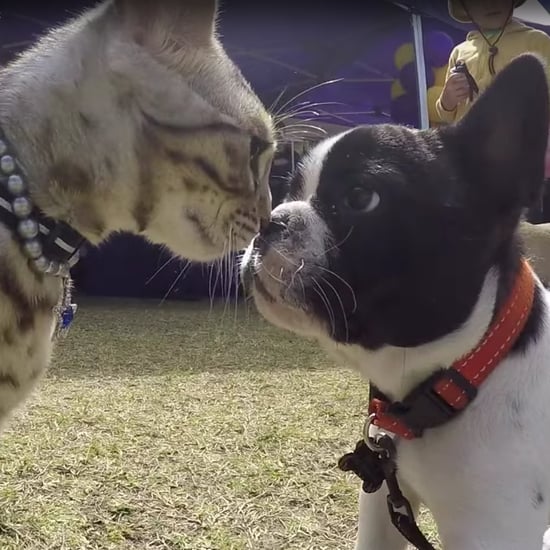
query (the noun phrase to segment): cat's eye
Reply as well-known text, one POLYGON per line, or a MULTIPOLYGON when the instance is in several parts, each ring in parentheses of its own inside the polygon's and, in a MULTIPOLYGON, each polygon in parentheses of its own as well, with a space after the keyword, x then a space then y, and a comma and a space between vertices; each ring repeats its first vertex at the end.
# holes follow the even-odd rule
POLYGON ((380 204, 380 197, 378 193, 365 187, 357 186, 349 190, 345 197, 345 203, 348 208, 358 212, 369 212, 375 209, 380 204))
POLYGON ((271 143, 256 136, 252 136, 250 144, 250 155, 251 159, 256 159, 271 146, 271 143))

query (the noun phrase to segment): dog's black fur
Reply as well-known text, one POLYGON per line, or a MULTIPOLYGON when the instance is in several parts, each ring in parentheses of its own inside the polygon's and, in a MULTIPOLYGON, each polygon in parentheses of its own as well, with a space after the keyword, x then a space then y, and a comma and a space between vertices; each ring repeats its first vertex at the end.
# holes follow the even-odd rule
MULTIPOLYGON (((336 301, 336 294, 327 285, 324 298, 315 289, 306 287, 306 301, 316 318, 327 319, 327 298, 334 313, 334 339, 374 349, 387 345, 410 347, 433 341, 455 330, 467 319, 479 295, 485 277, 491 266, 497 266, 501 274, 498 303, 505 298, 517 272, 521 253, 515 234, 522 212, 532 204, 542 189, 549 116, 547 82, 541 62, 532 55, 524 55, 514 61, 496 77, 494 83, 477 101, 463 121, 456 126, 420 132, 406 128, 386 125, 357 128, 337 141, 325 158, 312 204, 329 227, 335 242, 327 243, 329 267, 338 276, 326 278, 343 300, 343 308, 336 301), (380 195, 380 205, 370 213, 362 212, 357 202, 373 191, 380 195), (340 278, 351 284, 357 299, 356 309, 340 278)), ((531 318, 516 348, 521 350, 538 333, 542 302, 537 294, 531 318)), ((276 217, 261 242, 270 243, 270 233, 282 231, 295 232, 298 219, 276 217)), ((289 199, 298 196, 303 183, 299 170, 291 180, 289 199)))

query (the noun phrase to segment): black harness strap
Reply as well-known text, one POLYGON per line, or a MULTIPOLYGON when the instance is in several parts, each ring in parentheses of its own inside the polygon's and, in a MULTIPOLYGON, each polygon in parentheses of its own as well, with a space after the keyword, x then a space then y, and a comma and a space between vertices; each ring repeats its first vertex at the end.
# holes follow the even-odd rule
POLYGON ((338 463, 339 468, 344 471, 353 471, 363 482, 362 488, 367 493, 373 493, 379 490, 384 480, 388 489, 387 504, 390 517, 393 525, 409 543, 419 550, 435 550, 434 546, 428 541, 417 525, 414 513, 408 499, 403 495, 397 480, 397 468, 395 460, 396 450, 394 443, 391 437, 384 435, 376 443, 380 448, 379 453, 369 449, 364 440, 358 442, 354 451, 343 456, 338 463))
MULTIPOLYGON (((353 452, 343 455, 338 463, 338 468, 345 472, 350 471, 356 474, 362 481, 362 490, 367 493, 374 493, 380 489, 385 480, 388 489, 387 504, 390 517, 393 525, 409 543, 419 550, 435 550, 434 546, 428 541, 417 525, 414 513, 409 501, 403 494, 399 486, 397 478, 396 447, 391 437, 384 435, 376 443, 380 448, 380 452, 375 452, 368 447, 364 440, 359 440, 353 452)), ((385 398, 384 394, 375 386, 370 384, 370 398, 385 398)))

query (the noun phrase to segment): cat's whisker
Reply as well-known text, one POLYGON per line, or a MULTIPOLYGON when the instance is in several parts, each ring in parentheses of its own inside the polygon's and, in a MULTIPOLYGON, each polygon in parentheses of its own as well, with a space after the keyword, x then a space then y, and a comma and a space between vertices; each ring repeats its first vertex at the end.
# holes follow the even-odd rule
MULTIPOLYGON (((304 108, 305 109, 299 110, 289 111, 283 115, 280 115, 275 121, 275 129, 280 132, 284 132, 285 128, 288 127, 287 120, 299 122, 311 122, 317 120, 324 115, 330 115, 331 113, 322 109, 313 110, 304 108)), ((334 106, 337 105, 341 107, 345 107, 345 104, 334 102, 326 102, 326 106, 330 105, 334 106)))
POLYGON ((226 273, 227 251, 227 241, 224 246, 223 255, 219 262, 220 286, 221 298, 224 304, 224 314, 225 312, 225 297, 226 273))
POLYGON ((277 107, 277 105, 284 95, 288 89, 288 85, 285 85, 282 90, 281 90, 267 110, 269 111, 267 112, 273 112, 277 107))
POLYGON ((331 101, 329 102, 308 102, 300 104, 282 114, 275 115, 275 119, 276 123, 279 122, 284 121, 290 118, 293 118, 299 115, 307 114, 311 113, 313 116, 317 117, 321 114, 318 110, 314 110, 315 108, 320 107, 336 106, 345 107, 349 107, 347 103, 331 101))
POLYGON ((168 265, 176 259, 180 259, 177 256, 173 255, 158 268, 150 277, 145 283, 145 286, 149 285, 168 265))
POLYGON ((318 139, 323 137, 307 131, 300 131, 298 132, 294 132, 288 133, 281 137, 279 141, 282 143, 300 142, 305 140, 318 139))
POLYGON ((170 294, 180 280, 189 270, 192 264, 191 262, 187 262, 183 268, 182 268, 177 276, 162 299, 159 305, 159 307, 163 305, 170 294))
POLYGON ((226 283, 224 301, 224 314, 230 307, 232 293, 231 291, 231 287, 233 280, 233 263, 231 255, 229 253, 232 249, 231 245, 232 239, 232 226, 230 225, 228 230, 229 234, 227 241, 228 243, 228 252, 225 258, 226 268, 226 283))
POLYGON ((239 297, 240 284, 239 270, 242 254, 237 254, 235 258, 235 262, 233 267, 234 277, 235 277, 234 284, 234 295, 235 301, 234 303, 235 307, 234 326, 236 326, 238 319, 239 297))
MULTIPOLYGON (((282 116, 274 121, 276 131, 284 130, 287 126, 285 123, 286 120, 295 120, 294 114, 290 113, 282 116)), ((300 117, 298 120, 308 122, 313 121, 321 114, 317 111, 309 110, 305 110, 299 113, 300 117), (301 117, 307 115, 307 118, 301 118, 301 117)))
POLYGON ((326 130, 318 126, 312 125, 314 124, 309 124, 305 122, 300 122, 302 123, 294 123, 285 127, 285 130, 290 131, 297 129, 305 129, 309 130, 318 131, 323 134, 327 134, 326 130))
POLYGON ((209 284, 210 306, 210 314, 212 314, 214 307, 215 295, 217 284, 219 272, 219 266, 218 259, 210 264, 209 269, 210 273, 209 276, 209 284), (213 278, 215 274, 215 279, 213 278))
POLYGON ((283 140, 287 140, 295 136, 308 136, 314 138, 323 138, 328 135, 327 131, 321 128, 313 126, 305 125, 296 125, 290 128, 289 128, 283 133, 281 133, 280 138, 283 140))
POLYGON ((343 78, 329 80, 313 85, 298 93, 291 98, 280 106, 274 113, 276 116, 280 113, 287 107, 299 98, 311 92, 324 86, 327 86, 339 82, 343 81, 343 78))

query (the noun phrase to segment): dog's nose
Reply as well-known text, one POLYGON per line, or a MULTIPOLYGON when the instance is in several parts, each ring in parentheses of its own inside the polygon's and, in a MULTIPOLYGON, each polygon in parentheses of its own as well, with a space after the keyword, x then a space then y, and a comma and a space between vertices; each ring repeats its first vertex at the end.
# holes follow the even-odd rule
POLYGON ((261 236, 265 239, 269 239, 275 237, 288 228, 287 224, 283 220, 277 219, 272 218, 269 222, 261 231, 261 236))
POLYGON ((262 233, 262 234, 267 231, 271 223, 271 216, 265 217, 262 216, 260 219, 260 233, 262 233))

